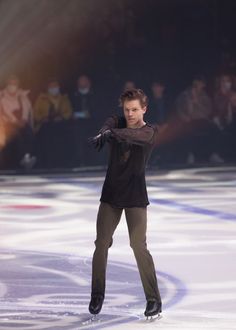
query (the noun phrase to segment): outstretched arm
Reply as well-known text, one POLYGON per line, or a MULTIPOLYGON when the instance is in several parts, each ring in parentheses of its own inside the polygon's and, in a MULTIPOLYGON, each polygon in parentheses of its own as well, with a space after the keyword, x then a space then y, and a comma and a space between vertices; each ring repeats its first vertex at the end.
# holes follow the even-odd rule
POLYGON ((112 128, 114 128, 118 127, 119 123, 119 117, 114 115, 106 119, 106 120, 102 127, 97 135, 88 139, 89 144, 90 144, 96 149, 99 151, 101 150, 104 145, 106 141, 108 141, 112 134, 111 131, 112 128))
POLYGON ((100 130, 98 135, 89 139, 90 144, 92 144, 99 152, 103 146, 104 146, 105 142, 111 139, 115 139, 118 142, 126 142, 130 144, 140 145, 142 146, 147 144, 151 145, 155 143, 157 132, 157 126, 151 126, 147 124, 140 128, 123 128, 125 126, 125 119, 122 117, 112 116, 107 119, 103 126, 100 130), (118 128, 121 126, 122 128, 118 128))
POLYGON ((99 133, 103 134, 106 130, 109 130, 113 128, 117 128, 119 124, 119 117, 115 115, 112 116, 107 118, 102 127, 99 131, 99 133))
POLYGON ((140 128, 111 128, 111 133, 113 138, 117 140, 119 142, 126 142, 130 144, 143 145, 149 144, 153 144, 154 142, 154 138, 157 132, 157 128, 154 127, 149 125, 146 125, 140 128))

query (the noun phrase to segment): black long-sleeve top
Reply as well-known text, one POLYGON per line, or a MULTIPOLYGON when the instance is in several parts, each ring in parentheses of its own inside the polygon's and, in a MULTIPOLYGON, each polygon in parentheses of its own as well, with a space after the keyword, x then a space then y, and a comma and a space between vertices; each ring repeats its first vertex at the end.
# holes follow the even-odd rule
POLYGON ((146 164, 155 143, 157 132, 157 127, 152 125, 146 124, 140 128, 126 128, 126 121, 124 117, 112 116, 106 120, 106 121, 100 132, 110 129, 112 133, 112 137, 109 143, 110 150, 108 167, 103 187, 100 201, 108 203, 115 207, 121 208, 136 207, 145 207, 149 204, 146 187, 145 172, 146 164))

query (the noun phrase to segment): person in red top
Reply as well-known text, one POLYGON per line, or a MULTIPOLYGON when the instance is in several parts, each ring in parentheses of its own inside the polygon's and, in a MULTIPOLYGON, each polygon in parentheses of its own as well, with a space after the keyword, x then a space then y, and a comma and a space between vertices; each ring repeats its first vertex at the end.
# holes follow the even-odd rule
POLYGON ((131 89, 124 92, 120 98, 120 105, 123 107, 124 117, 112 116, 108 118, 97 136, 90 139, 90 143, 99 151, 108 141, 110 152, 109 163, 102 191, 97 219, 97 235, 95 243, 96 248, 93 256, 92 269, 92 285, 91 300, 89 306, 89 310, 91 314, 98 314, 101 310, 105 294, 105 280, 108 250, 112 243, 112 237, 124 210, 128 227, 130 241, 130 245, 133 250, 137 263, 146 299, 147 300, 146 309, 144 313, 146 317, 157 315, 162 311, 162 306, 160 293, 158 287, 155 269, 152 257, 147 249, 146 239, 147 217, 147 205, 149 204, 146 187, 145 176, 145 170, 147 161, 154 146, 157 136, 157 127, 147 124, 144 120, 144 115, 147 109, 147 97, 141 89, 131 89))

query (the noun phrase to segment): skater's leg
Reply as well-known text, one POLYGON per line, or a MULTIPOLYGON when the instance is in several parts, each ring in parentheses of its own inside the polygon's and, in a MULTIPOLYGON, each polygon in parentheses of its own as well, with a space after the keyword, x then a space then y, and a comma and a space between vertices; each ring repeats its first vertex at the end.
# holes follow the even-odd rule
POLYGON ((137 263, 142 283, 147 301, 154 300, 161 304, 161 299, 158 287, 156 276, 155 269, 152 257, 150 253, 147 248, 146 240, 147 218, 147 208, 139 208, 129 208, 125 209, 125 211, 129 233, 130 241, 130 246, 132 247, 137 263))
POLYGON ((120 220, 123 209, 113 208, 110 204, 101 202, 97 217, 97 235, 95 243, 96 248, 93 256, 92 269, 92 295, 100 295, 104 296, 105 290, 105 278, 107 261, 108 249, 112 244, 112 237, 115 230, 120 220))

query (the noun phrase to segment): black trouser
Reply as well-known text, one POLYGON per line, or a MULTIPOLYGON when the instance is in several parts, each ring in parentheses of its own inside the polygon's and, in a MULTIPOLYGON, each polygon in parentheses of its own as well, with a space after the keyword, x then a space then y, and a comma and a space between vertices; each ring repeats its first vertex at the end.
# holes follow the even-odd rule
MULTIPOLYGON (((136 207, 131 208, 125 208, 125 214, 129 233, 130 245, 133 250, 137 263, 141 279, 145 294, 147 300, 157 299, 161 303, 161 299, 158 287, 154 265, 152 257, 147 249, 146 241, 147 211, 146 207, 142 208, 136 207)), ((105 294, 105 281, 108 249, 112 244, 112 237, 121 217, 123 209, 112 207, 110 204, 102 202, 100 205, 97 218, 97 237, 95 243, 96 248, 93 256, 92 273, 92 294, 105 294)))

